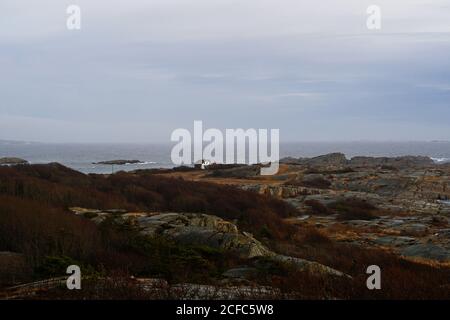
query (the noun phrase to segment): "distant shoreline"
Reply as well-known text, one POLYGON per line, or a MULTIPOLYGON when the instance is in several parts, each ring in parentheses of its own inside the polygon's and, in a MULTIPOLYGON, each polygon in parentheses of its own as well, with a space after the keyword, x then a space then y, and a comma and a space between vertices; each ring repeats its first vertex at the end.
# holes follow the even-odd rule
MULTIPOLYGON (((141 163, 115 166, 114 171, 117 169, 129 171, 139 169, 170 168, 174 167, 170 156, 173 145, 166 144, 75 144, 33 143, 29 144, 4 142, 0 140, 0 157, 18 157, 26 160, 33 164, 56 162, 84 173, 111 173, 111 165, 91 164, 116 159, 139 159, 141 163)), ((450 157, 450 142, 363 142, 308 142, 298 143, 292 142, 280 144, 280 158, 291 157, 314 157, 330 153, 339 152, 344 153, 347 158, 358 156, 392 157, 409 155, 416 156, 428 156, 438 163, 445 163, 450 157)))

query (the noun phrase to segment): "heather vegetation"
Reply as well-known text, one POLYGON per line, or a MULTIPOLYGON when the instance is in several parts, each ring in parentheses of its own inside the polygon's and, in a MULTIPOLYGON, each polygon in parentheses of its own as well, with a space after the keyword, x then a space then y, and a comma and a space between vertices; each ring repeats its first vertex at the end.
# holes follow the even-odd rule
MULTIPOLYGON (((393 254, 376 249, 364 249, 353 245, 338 243, 316 228, 295 226, 288 223, 283 219, 300 214, 284 201, 227 186, 167 177, 154 171, 122 172, 112 175, 84 175, 58 164, 0 167, 0 250, 22 254, 26 260, 20 267, 23 272, 13 277, 0 277, 0 286, 63 275, 68 264, 80 265, 87 279, 81 292, 53 291, 38 297, 95 299, 148 298, 175 298, 181 295, 160 291, 152 294, 142 290, 130 276, 163 279, 169 283, 195 283, 221 285, 223 271, 248 264, 257 271, 251 280, 258 284, 271 286, 280 290, 273 298, 449 298, 448 282, 450 271, 447 267, 407 261, 393 254), (202 245, 182 245, 166 238, 150 238, 139 232, 133 224, 117 224, 117 220, 108 218, 98 225, 82 215, 76 215, 69 211, 70 207, 105 209, 125 209, 129 211, 190 212, 211 214, 236 223, 240 230, 250 232, 272 250, 282 254, 316 261, 351 275, 352 279, 300 271, 289 264, 258 258, 245 261, 232 253, 202 245), (384 290, 376 292, 367 290, 365 269, 372 264, 382 265, 384 290)), ((307 204, 315 214, 329 215, 337 213, 343 219, 368 219, 378 214, 378 209, 364 202, 351 199, 334 202, 328 205, 310 199, 307 204)))
POLYGON ((58 164, 40 165, 9 167, 0 168, 0 194, 22 199, 31 200, 57 208, 64 209, 74 206, 103 209, 118 208, 141 211, 183 212, 204 213, 212 214, 230 220, 237 220, 238 226, 252 232, 258 232, 262 226, 269 228, 275 237, 285 237, 288 230, 284 229, 283 218, 296 214, 296 209, 282 201, 255 194, 249 191, 241 191, 231 187, 199 182, 186 181, 178 178, 169 178, 144 171, 136 173, 130 173, 120 172, 111 176, 95 175, 84 175, 58 164))
POLYGON ((337 278, 318 277, 317 275, 303 273, 293 270, 287 270, 291 276, 287 278, 276 278, 285 291, 293 291, 297 288, 302 288, 303 297, 318 299, 322 298, 317 294, 320 292, 329 298, 337 297, 345 299, 450 299, 449 281, 450 277, 450 270, 448 266, 426 263, 419 263, 404 259, 393 253, 373 248, 368 248, 327 240, 325 234, 308 228, 299 230, 298 237, 300 242, 294 245, 290 243, 281 243, 277 249, 291 255, 298 256, 319 262, 345 272, 353 277, 352 280, 337 278), (382 269, 382 290, 367 290, 366 283, 367 275, 365 271, 369 265, 379 265, 382 269))
POLYGON ((238 259, 206 247, 181 246, 168 240, 149 239, 140 235, 130 226, 116 225, 107 220, 98 226, 90 220, 73 214, 67 208, 75 206, 106 209, 121 208, 133 211, 192 212, 212 214, 230 220, 235 220, 241 229, 258 234, 263 232, 274 239, 288 238, 292 229, 281 220, 297 212, 282 201, 225 186, 185 181, 181 179, 163 177, 146 172, 134 174, 128 173, 119 173, 110 176, 94 175, 84 175, 57 164, 28 166, 0 167, 0 251, 23 252, 32 271, 27 279, 58 275, 65 273, 62 267, 69 261, 76 262, 86 269, 103 271, 120 270, 143 276, 162 276, 167 280, 182 281, 205 280, 222 272, 238 259))
POLYGON ((358 199, 345 199, 330 203, 329 208, 333 210, 339 214, 338 218, 342 220, 371 220, 377 218, 376 214, 378 210, 375 206, 365 201, 358 199))
POLYGON ((313 214, 322 215, 326 215, 337 214, 339 220, 371 220, 375 219, 379 215, 384 212, 373 205, 365 201, 358 199, 352 198, 335 201, 327 205, 324 204, 319 201, 312 199, 305 201, 305 205, 309 206, 309 213, 313 214))
POLYGON ((296 180, 286 182, 287 185, 291 185, 296 186, 311 188, 323 189, 327 189, 331 186, 331 182, 326 179, 322 177, 318 176, 310 179, 296 180))

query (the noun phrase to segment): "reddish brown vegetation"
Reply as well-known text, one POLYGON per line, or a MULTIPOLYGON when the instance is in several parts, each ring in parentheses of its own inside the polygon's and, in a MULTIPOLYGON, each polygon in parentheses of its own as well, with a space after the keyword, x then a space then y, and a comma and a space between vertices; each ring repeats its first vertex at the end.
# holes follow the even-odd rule
POLYGON ((450 299, 450 292, 448 288, 450 281, 450 268, 441 266, 421 264, 403 259, 391 253, 378 249, 370 249, 347 244, 336 243, 331 241, 322 241, 318 243, 307 242, 302 245, 293 245, 285 244, 278 249, 290 254, 319 262, 351 275, 353 279, 341 279, 322 277, 291 271, 293 275, 286 278, 279 278, 280 286, 287 292, 295 292, 297 288, 305 288, 302 292, 308 298, 322 298, 317 295, 320 291, 329 298, 358 299, 450 299), (369 265, 379 265, 382 271, 382 290, 368 290, 366 286, 367 275, 366 270, 369 265))
POLYGON ((315 178, 300 180, 296 180, 287 182, 286 184, 291 185, 304 187, 311 188, 323 189, 327 189, 331 186, 331 182, 321 177, 315 177, 315 178))
POLYGON ((383 213, 378 208, 367 202, 362 200, 356 199, 347 199, 339 200, 329 204, 330 205, 325 205, 319 201, 311 199, 304 202, 309 208, 308 213, 318 215, 326 215, 337 214, 339 220, 371 220, 377 218, 377 215, 383 213))
POLYGON ((13 196, 22 199, 35 200, 42 204, 63 209, 73 206, 104 209, 113 208, 123 208, 131 210, 189 212, 213 214, 229 220, 238 219, 238 225, 245 230, 256 232, 264 225, 271 230, 273 235, 279 237, 285 237, 288 232, 288 227, 281 219, 296 214, 296 210, 285 202, 247 191, 238 190, 232 187, 165 177, 144 172, 135 174, 121 172, 107 177, 100 175, 84 175, 58 164, 40 165, 9 167, 0 167, 0 194, 13 196))
MULTIPOLYGON (((57 164, 10 167, 0 167, 0 251, 15 251, 25 255, 34 273, 31 277, 40 277, 42 270, 53 270, 60 260, 65 266, 67 261, 75 261, 94 273, 113 275, 113 280, 100 283, 86 283, 87 289, 84 294, 74 293, 74 298, 149 298, 149 295, 121 276, 114 276, 117 269, 120 274, 164 278, 171 282, 190 281, 200 283, 214 282, 225 269, 244 263, 236 257, 204 247, 183 247, 170 242, 145 239, 129 226, 118 226, 108 220, 99 227, 87 219, 69 213, 67 207, 74 206, 105 209, 110 208, 123 208, 131 210, 150 210, 204 212, 217 215, 229 220, 236 220, 241 228, 262 236, 269 246, 281 253, 317 261, 352 275, 353 279, 338 279, 296 271, 286 266, 281 265, 278 272, 272 267, 257 279, 258 283, 274 286, 296 298, 425 298, 448 299, 450 272, 448 268, 420 264, 406 261, 384 251, 367 249, 333 242, 323 233, 313 228, 300 228, 295 235, 295 227, 286 225, 282 219, 296 213, 294 209, 282 201, 225 186, 164 177, 145 172, 135 174, 121 173, 109 176, 94 175, 86 176, 57 164), (371 263, 382 267, 382 291, 370 291, 365 287, 366 269, 371 263)), ((352 200, 333 204, 328 208, 316 202, 307 203, 313 210, 325 215, 330 210, 360 218, 360 212, 377 212, 375 207, 352 200)))
POLYGON ((328 207, 338 213, 338 218, 342 220, 371 220, 377 218, 376 214, 378 209, 371 204, 365 201, 359 199, 353 198, 355 199, 346 199, 340 200, 330 204, 328 207))
POLYGON ((29 274, 29 279, 53 274, 47 270, 58 270, 59 274, 66 272, 57 265, 48 266, 49 257, 53 263, 60 260, 62 265, 69 258, 91 269, 122 270, 145 275, 162 275, 166 278, 206 281, 208 277, 233 263, 233 258, 223 254, 219 257, 201 248, 183 248, 171 243, 159 242, 150 242, 138 236, 136 231, 104 223, 98 227, 92 222, 69 212, 68 207, 75 206, 104 209, 111 208, 125 208, 131 210, 153 211, 200 212, 212 214, 231 220, 236 220, 243 230, 258 233, 264 226, 274 239, 288 237, 292 229, 281 219, 296 212, 293 208, 281 201, 230 187, 163 177, 145 173, 140 174, 120 173, 108 177, 99 175, 87 176, 57 164, 10 167, 0 167, 0 250, 23 253, 33 272, 29 274))
POLYGON ((313 214, 322 215, 326 215, 333 214, 333 211, 319 201, 312 199, 308 200, 307 200, 304 202, 310 209, 309 213, 313 214))

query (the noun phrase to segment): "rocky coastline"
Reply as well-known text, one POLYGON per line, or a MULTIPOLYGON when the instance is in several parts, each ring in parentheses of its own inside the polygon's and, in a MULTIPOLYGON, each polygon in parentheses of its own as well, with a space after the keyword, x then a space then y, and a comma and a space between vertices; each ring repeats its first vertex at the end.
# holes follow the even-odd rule
MULTIPOLYGON (((340 152, 312 158, 286 158, 281 160, 279 172, 273 176, 259 176, 260 165, 215 165, 205 169, 195 168, 152 169, 106 175, 85 175, 56 163, 44 165, 6 166, 0 168, 0 206, 8 223, 0 224, 1 232, 9 235, 7 239, 15 239, 17 230, 24 228, 13 243, 18 252, 0 251, 0 260, 5 261, 0 275, 0 295, 23 298, 29 294, 16 288, 32 288, 34 295, 37 286, 59 283, 57 268, 77 259, 92 269, 124 265, 131 276, 114 280, 126 283, 126 290, 138 290, 140 295, 153 298, 169 297, 182 298, 235 298, 242 295, 246 297, 343 299, 360 297, 375 298, 365 287, 366 267, 373 264, 381 266, 386 273, 387 282, 396 283, 395 287, 407 285, 409 289, 390 292, 385 297, 415 297, 428 298, 448 294, 450 271, 450 164, 437 164, 428 157, 403 157, 393 158, 355 157, 349 160, 340 152), (32 258, 38 265, 29 264, 29 241, 35 241, 42 252, 56 244, 63 249, 32 258), (1 283, 16 284, 19 278, 22 284, 2 292, 1 283), (51 279, 42 278, 42 270, 51 270, 51 279), (32 216, 34 224, 21 224, 32 216), (39 275, 39 279, 23 276, 33 273, 39 275), (319 283, 326 283, 326 287, 315 286, 319 283), (79 252, 90 253, 87 258, 79 252)), ((95 298, 115 276, 99 276, 90 284, 95 298)), ((38 299, 51 296, 58 289, 53 286, 47 288, 39 287, 38 299)), ((128 164, 130 160, 114 160, 108 164, 128 164)), ((66 298, 68 293, 58 291, 58 295, 66 298)))
POLYGON ((245 190, 280 198, 296 207, 301 213, 298 217, 288 219, 292 224, 316 227, 338 241, 369 247, 379 247, 405 257, 444 263, 450 263, 450 189, 450 165, 435 163, 431 158, 422 156, 386 157, 354 157, 348 160, 343 153, 333 153, 312 158, 285 158, 280 160, 281 165, 279 173, 272 177, 262 179, 253 166, 224 169, 220 173, 197 175, 190 173, 176 174, 187 179, 191 178, 196 180, 220 183, 230 183, 245 190), (370 204, 378 209, 380 215, 370 220, 357 217, 343 221, 338 219, 338 214, 331 209, 325 213, 310 206, 329 208, 333 203, 356 200, 370 204))

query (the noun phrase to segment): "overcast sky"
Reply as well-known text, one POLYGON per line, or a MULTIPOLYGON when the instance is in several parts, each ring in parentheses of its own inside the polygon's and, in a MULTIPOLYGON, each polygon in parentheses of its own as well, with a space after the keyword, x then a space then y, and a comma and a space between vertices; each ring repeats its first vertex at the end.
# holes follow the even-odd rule
POLYGON ((170 142, 170 133, 177 128, 192 129, 194 120, 202 120, 207 128, 279 128, 281 141, 342 140, 450 140, 450 0, 317 0, 110 0, 0 0, 0 139, 57 142, 170 142), (69 31, 66 27, 66 8, 71 4, 78 4, 82 11, 81 30, 69 31), (382 30, 368 30, 366 8, 372 4, 380 6, 382 13, 382 30))

